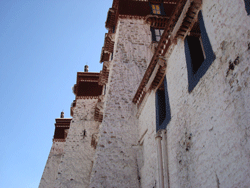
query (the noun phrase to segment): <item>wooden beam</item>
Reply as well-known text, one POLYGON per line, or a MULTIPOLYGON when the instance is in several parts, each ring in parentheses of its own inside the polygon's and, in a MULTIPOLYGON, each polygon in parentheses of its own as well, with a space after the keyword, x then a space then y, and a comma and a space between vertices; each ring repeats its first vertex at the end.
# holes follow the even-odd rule
MULTIPOLYGON (((185 39, 185 38, 191 30, 193 26, 198 19, 198 14, 201 9, 201 5, 197 10, 195 17, 191 20, 191 23, 187 31, 186 32, 186 33, 183 38, 185 39)), ((194 7, 196 7, 195 4, 194 7)))
POLYGON ((169 40, 168 41, 165 48, 162 54, 161 46, 164 42, 164 45, 167 37, 167 40, 172 29, 172 26, 175 24, 176 20, 181 8, 182 8, 183 3, 187 1, 188 0, 179 0, 174 11, 172 13, 170 19, 165 28, 162 36, 159 42, 156 50, 146 71, 141 82, 133 99, 133 103, 137 103, 143 89, 144 89, 150 78, 150 76, 154 70, 155 65, 156 66, 157 60, 159 56, 160 55, 164 56, 166 52, 170 46, 172 42, 173 41, 169 40))
POLYGON ((192 1, 193 0, 187 0, 187 1, 179 18, 175 26, 171 35, 170 41, 171 39, 172 41, 175 37, 182 24, 185 17, 186 17, 186 13, 187 13, 192 1))
POLYGON ((158 63, 157 63, 154 69, 154 71, 153 71, 151 76, 150 77, 150 78, 145 87, 145 91, 147 92, 150 88, 152 84, 152 83, 154 80, 160 66, 158 63))

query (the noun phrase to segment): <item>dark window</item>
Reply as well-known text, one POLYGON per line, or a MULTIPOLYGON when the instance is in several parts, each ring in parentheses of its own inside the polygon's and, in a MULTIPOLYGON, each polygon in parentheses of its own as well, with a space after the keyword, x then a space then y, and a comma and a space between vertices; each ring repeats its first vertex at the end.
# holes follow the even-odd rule
POLYGON ((167 83, 166 78, 164 78, 164 81, 157 91, 156 94, 156 131, 157 131, 161 129, 165 129, 167 125, 170 121, 171 120, 171 116, 169 100, 168 96, 167 83))
POLYGON ((155 14, 159 14, 160 16, 161 13, 160 8, 160 4, 153 4, 151 5, 152 9, 152 13, 155 14))
POLYGON ((207 35, 201 11, 199 13, 198 20, 194 25, 191 31, 190 30, 190 35, 186 37, 185 42, 185 51, 186 59, 188 74, 188 81, 189 85, 188 89, 190 93, 191 92, 208 69, 209 67, 212 63, 215 58, 209 39, 207 35))
POLYGON ((248 15, 250 15, 250 0, 245 0, 245 8, 248 15))
POLYGON ((113 53, 111 53, 111 60, 113 60, 113 53))
POLYGON ((151 29, 152 37, 152 41, 154 41, 159 42, 162 35, 164 31, 164 29, 152 28, 151 29))
POLYGON ((164 3, 159 3, 161 4, 150 4, 151 6, 151 14, 160 15, 165 15, 163 4, 164 3))
POLYGON ((199 23, 199 21, 195 23, 191 31, 189 36, 186 37, 187 43, 189 48, 192 64, 192 70, 194 74, 196 73, 203 62, 204 62, 205 58, 205 54, 202 41, 200 28, 199 23))

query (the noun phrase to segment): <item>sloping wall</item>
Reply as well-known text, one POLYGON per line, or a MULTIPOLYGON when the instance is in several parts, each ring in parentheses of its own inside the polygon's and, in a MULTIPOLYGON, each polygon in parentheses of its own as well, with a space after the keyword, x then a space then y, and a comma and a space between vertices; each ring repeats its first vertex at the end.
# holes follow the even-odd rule
POLYGON ((120 19, 118 25, 116 32, 116 36, 112 66, 110 74, 106 99, 103 121, 100 128, 100 137, 95 156, 90 187, 139 187, 138 175, 136 146, 138 141, 138 130, 137 128, 138 122, 135 116, 135 107, 132 100, 152 55, 151 48, 150 50, 151 37, 149 25, 145 25, 143 20, 129 19, 120 19))
POLYGON ((49 154, 45 168, 39 185, 39 188, 44 188, 53 187, 55 180, 56 180, 58 167, 61 161, 62 156, 64 153, 64 148, 65 142, 53 142, 52 147, 49 154))
POLYGON ((74 115, 70 127, 66 141, 64 149, 64 153, 57 171, 57 177, 55 183, 53 187, 59 187, 61 188, 66 187, 72 187, 76 188, 89 187, 90 176, 93 164, 95 150, 97 139, 99 124, 98 122, 94 121, 94 111, 96 104, 98 100, 97 98, 87 99, 77 99, 76 106, 74 109, 74 115))

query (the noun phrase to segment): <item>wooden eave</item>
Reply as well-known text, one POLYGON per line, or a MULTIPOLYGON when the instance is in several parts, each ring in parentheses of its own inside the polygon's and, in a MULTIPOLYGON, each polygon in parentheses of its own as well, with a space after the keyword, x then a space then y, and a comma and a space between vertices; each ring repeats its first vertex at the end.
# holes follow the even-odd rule
POLYGON ((98 98, 98 101, 95 108, 94 120, 100 122, 102 122, 103 118, 103 114, 104 100, 104 95, 100 95, 98 98))
POLYGON ((83 81, 88 82, 98 82, 100 73, 88 72, 77 72, 77 84, 78 84, 83 81))
POLYGON ((104 48, 103 46, 104 50, 105 51, 112 53, 113 53, 114 43, 113 39, 113 35, 109 33, 106 33, 105 35, 104 48))
POLYGON ((114 8, 110 8, 107 14, 107 19, 105 23, 105 27, 108 28, 106 29, 113 28, 115 24, 116 14, 116 9, 114 8))
POLYGON ((165 71, 166 67, 159 65, 159 59, 167 54, 169 55, 172 49, 171 46, 176 43, 176 37, 181 36, 183 39, 192 28, 190 28, 195 22, 197 18, 198 13, 201 8, 201 0, 179 0, 174 11, 173 11, 169 21, 166 26, 159 42, 156 50, 146 71, 141 82, 133 99, 133 103, 140 105, 149 89, 155 89, 161 84, 163 80, 165 75, 165 71), (184 33, 180 33, 182 27, 184 27, 185 21, 188 19, 190 23, 184 33), (193 17, 189 17, 189 9, 194 15, 193 17))
MULTIPOLYGON (((73 91, 76 96, 76 100, 77 99, 82 96, 81 93, 80 95, 79 92, 79 87, 84 83, 82 82, 91 83, 93 82, 93 86, 94 84, 96 88, 96 83, 98 86, 98 84, 100 73, 90 72, 78 72, 77 75, 77 82, 74 86, 73 91)), ((94 90, 93 88, 92 90, 88 90, 88 91, 92 91, 96 92, 99 92, 98 89, 95 91, 94 90)), ((84 95, 83 96, 84 96, 90 95, 88 96, 92 96, 92 95, 87 94, 87 95, 84 95)), ((93 95, 94 96, 97 95, 93 93, 93 95)))
POLYGON ((109 70, 110 63, 109 61, 105 61, 103 64, 103 68, 101 72, 100 73, 99 81, 99 85, 104 85, 108 82, 109 72, 110 68, 109 70))
MULTIPOLYGON (((176 27, 177 35, 174 37, 178 37, 183 39, 187 38, 185 37, 190 34, 191 30, 196 22, 197 22, 198 18, 198 14, 201 9, 201 4, 202 6, 201 0, 195 0, 191 1, 189 0, 183 10, 183 14, 181 16, 179 20, 178 27, 176 27)), ((195 35, 195 33, 192 33, 192 35, 195 35)))
POLYGON ((53 142, 65 142, 66 140, 67 135, 65 130, 68 130, 70 127, 70 125, 72 118, 57 118, 56 121, 55 125, 55 129, 53 138, 53 142))
POLYGON ((147 0, 151 3, 160 3, 173 4, 177 4, 178 0, 147 0))
POLYGON ((104 46, 102 49, 100 60, 100 64, 101 63, 105 61, 109 61, 110 55, 110 53, 104 50, 104 46))
POLYGON ((56 118, 58 119, 54 119, 56 120, 55 127, 69 127, 70 125, 70 121, 71 123, 72 118, 56 118))
POLYGON ((146 15, 145 22, 150 24, 151 27, 158 28, 165 28, 166 25, 169 20, 169 17, 158 15, 148 15, 147 17, 146 15))
POLYGON ((65 142, 67 140, 65 139, 53 139, 53 142, 65 142))

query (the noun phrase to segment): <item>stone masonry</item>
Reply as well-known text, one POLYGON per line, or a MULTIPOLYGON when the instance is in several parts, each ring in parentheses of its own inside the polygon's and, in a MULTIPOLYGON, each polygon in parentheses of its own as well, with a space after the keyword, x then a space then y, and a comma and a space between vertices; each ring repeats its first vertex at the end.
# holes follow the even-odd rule
POLYGON ((152 55, 150 48, 151 41, 151 37, 149 25, 145 25, 144 20, 126 19, 119 19, 118 27, 116 34, 114 53, 114 58, 112 62, 112 72, 111 70, 108 86, 109 84, 106 100, 106 106, 104 112, 104 116, 102 124, 100 128, 100 137, 96 152, 90 187, 100 188, 101 187, 127 187, 134 188, 139 187, 137 163, 137 154, 136 149, 138 134, 137 126, 138 122, 135 116, 135 107, 132 101, 132 99, 149 62, 152 55))
POLYGON ((56 142, 54 141, 51 148, 47 161, 40 183, 39 188, 43 188, 54 187, 51 185, 53 185, 56 179, 57 175, 57 170, 59 165, 61 161, 61 158, 64 152, 64 148, 65 142, 56 142))
POLYGON ((57 174, 57 178, 53 187, 63 188, 70 187, 78 188, 83 187, 88 187, 90 179, 90 176, 93 164, 93 158, 95 150, 98 137, 98 130, 99 126, 98 122, 94 121, 94 108, 98 100, 97 98, 89 99, 77 99, 76 106, 74 109, 74 113, 65 145, 64 150, 64 154, 60 163, 57 174))

